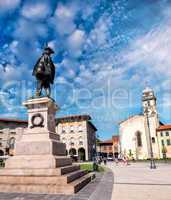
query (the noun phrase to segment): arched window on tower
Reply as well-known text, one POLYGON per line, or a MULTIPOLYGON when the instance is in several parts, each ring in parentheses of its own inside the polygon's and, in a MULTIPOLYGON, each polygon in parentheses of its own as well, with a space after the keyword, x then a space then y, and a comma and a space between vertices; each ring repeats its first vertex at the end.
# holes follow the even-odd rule
POLYGON ((137 145, 138 147, 142 147, 142 143, 141 132, 138 131, 136 134, 137 141, 137 145))

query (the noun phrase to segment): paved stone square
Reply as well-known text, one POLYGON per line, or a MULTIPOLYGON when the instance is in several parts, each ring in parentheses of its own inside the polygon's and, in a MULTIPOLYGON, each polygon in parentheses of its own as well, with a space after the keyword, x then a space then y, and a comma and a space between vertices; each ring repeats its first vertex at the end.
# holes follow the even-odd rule
POLYGON ((163 163, 157 164, 157 169, 151 169, 149 168, 149 164, 148 162, 142 163, 131 163, 130 165, 126 166, 120 162, 117 166, 116 164, 112 162, 113 163, 108 163, 108 167, 111 168, 114 174, 114 182, 113 189, 112 200, 171 200, 171 164, 165 164, 163 163))

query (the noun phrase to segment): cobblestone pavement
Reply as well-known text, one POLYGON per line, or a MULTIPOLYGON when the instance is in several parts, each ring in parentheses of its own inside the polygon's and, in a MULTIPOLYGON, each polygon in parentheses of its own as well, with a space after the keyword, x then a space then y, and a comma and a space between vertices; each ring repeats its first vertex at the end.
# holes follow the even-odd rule
POLYGON ((131 163, 130 165, 126 166, 120 163, 117 165, 114 163, 108 163, 108 167, 113 170, 114 176, 114 182, 113 189, 112 200, 171 200, 171 164, 165 164, 163 163, 157 164, 157 169, 150 169, 149 167, 149 163, 145 162, 147 163, 131 163))
POLYGON ((112 191, 113 183, 113 173, 111 170, 107 170, 104 174, 98 173, 96 175, 96 179, 95 179, 85 187, 76 194, 74 195, 57 195, 39 194, 33 194, 13 193, 0 193, 0 200, 111 200, 112 191))

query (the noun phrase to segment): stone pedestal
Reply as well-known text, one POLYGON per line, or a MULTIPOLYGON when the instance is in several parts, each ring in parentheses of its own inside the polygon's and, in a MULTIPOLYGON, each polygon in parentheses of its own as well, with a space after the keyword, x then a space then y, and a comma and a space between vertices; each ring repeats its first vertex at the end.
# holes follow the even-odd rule
POLYGON ((27 107, 28 111, 28 129, 24 133, 19 141, 16 141, 16 148, 15 152, 16 152, 15 156, 7 160, 6 164, 6 168, 25 168, 29 169, 38 168, 54 168, 62 166, 62 165, 71 164, 71 159, 66 157, 65 158, 66 150, 65 144, 60 142, 59 137, 55 132, 55 126, 56 128, 55 119, 55 114, 58 109, 57 105, 55 103, 52 99, 46 97, 42 97, 44 98, 32 99, 27 101, 22 104, 27 107), (62 158, 61 163, 59 158, 62 158))
POLYGON ((66 152, 66 148, 64 143, 60 142, 59 136, 56 132, 55 114, 58 109, 58 107, 53 100, 47 97, 41 97, 43 98, 30 99, 22 104, 27 107, 28 111, 28 127, 25 131, 20 139, 16 143, 15 156, 11 157, 6 161, 5 165, 5 169, 0 170, 0 191, 7 192, 25 192, 48 193, 54 193, 71 194, 77 191, 87 183, 91 180, 91 176, 84 171, 85 170, 80 170, 80 166, 73 166, 71 159, 65 156, 66 152))

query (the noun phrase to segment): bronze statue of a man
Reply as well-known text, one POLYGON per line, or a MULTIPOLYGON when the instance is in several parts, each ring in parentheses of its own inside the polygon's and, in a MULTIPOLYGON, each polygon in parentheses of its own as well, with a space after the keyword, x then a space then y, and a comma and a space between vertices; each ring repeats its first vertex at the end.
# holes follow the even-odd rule
POLYGON ((32 75, 36 77, 37 81, 37 85, 36 94, 37 97, 40 97, 42 93, 42 88, 46 89, 45 90, 46 96, 50 97, 51 91, 50 84, 53 84, 55 75, 55 66, 51 58, 51 54, 55 53, 54 52, 51 48, 47 46, 47 47, 44 48, 44 51, 42 55, 39 59, 34 67, 32 75))

